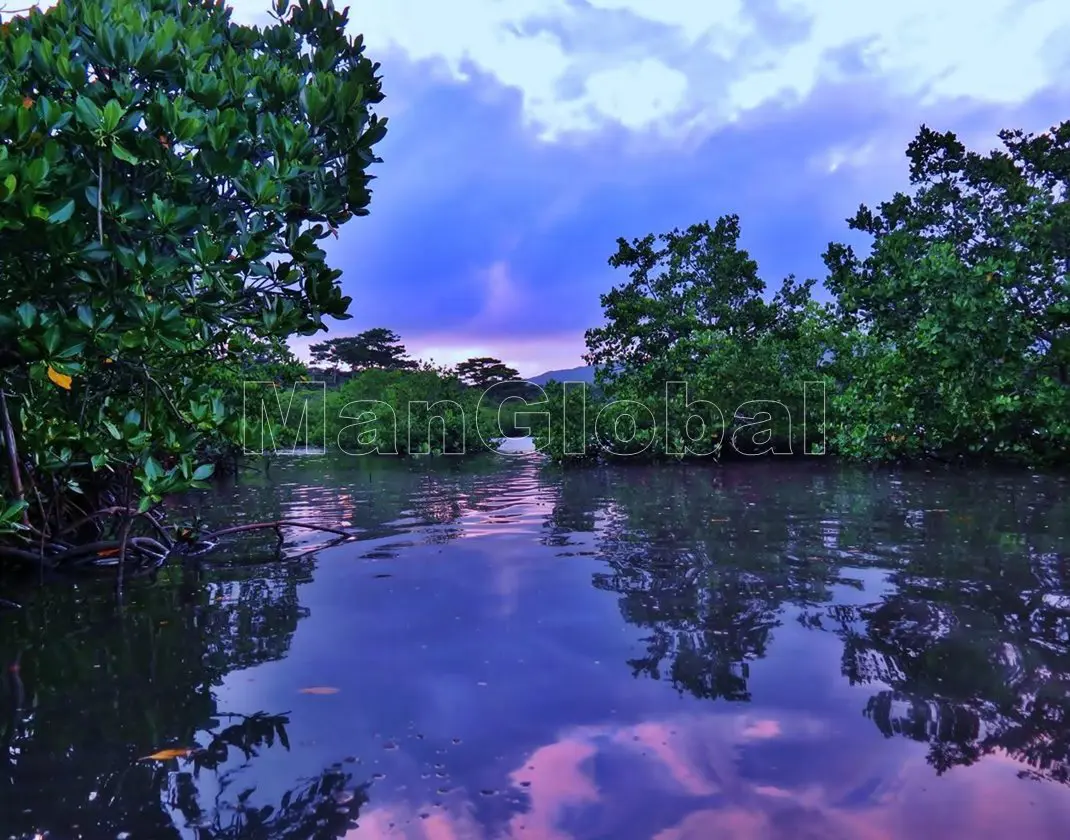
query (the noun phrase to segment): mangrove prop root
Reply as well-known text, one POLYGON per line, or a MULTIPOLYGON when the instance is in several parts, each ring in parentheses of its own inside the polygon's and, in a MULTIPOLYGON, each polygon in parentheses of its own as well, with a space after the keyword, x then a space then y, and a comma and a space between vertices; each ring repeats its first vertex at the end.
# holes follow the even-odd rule
MULTIPOLYGON (((3 436, 8 458, 12 487, 17 501, 24 501, 24 494, 18 462, 18 454, 15 436, 7 405, 6 396, 1 386, 0 389, 0 421, 3 425, 3 436)), ((22 525, 30 524, 25 507, 22 512, 22 525)))
POLYGON ((109 506, 101 509, 83 518, 64 528, 59 533, 60 536, 76 531, 85 525, 98 519, 113 515, 122 514, 129 514, 136 513, 135 509, 124 506, 109 506))
POLYGON ((120 599, 122 598, 124 578, 124 571, 130 534, 133 523, 133 518, 128 518, 123 523, 120 534, 120 543, 117 573, 117 592, 120 599))
MULTIPOLYGON (((112 515, 126 515, 116 539, 100 540, 73 546, 54 543, 45 544, 50 551, 43 554, 12 546, 0 545, 0 557, 7 557, 54 569, 83 567, 103 558, 118 554, 118 586, 122 586, 123 568, 135 557, 139 562, 149 557, 157 566, 175 551, 176 545, 162 524, 150 514, 145 513, 130 515, 134 510, 122 505, 102 509, 64 529, 62 533, 68 533, 87 523, 112 515), (159 538, 131 534, 132 526, 140 519, 144 519, 152 526, 159 538)), ((201 536, 198 543, 214 545, 219 537, 261 530, 274 530, 281 542, 284 528, 289 527, 329 533, 341 538, 330 542, 335 545, 358 535, 356 531, 297 520, 283 519, 228 527, 201 536)))

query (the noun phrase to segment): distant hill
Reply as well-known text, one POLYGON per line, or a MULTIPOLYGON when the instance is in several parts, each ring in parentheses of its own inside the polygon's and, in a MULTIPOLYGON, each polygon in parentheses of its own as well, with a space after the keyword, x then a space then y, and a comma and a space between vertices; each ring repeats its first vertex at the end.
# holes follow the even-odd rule
POLYGON ((544 385, 551 380, 555 380, 559 382, 581 382, 593 384, 596 370, 594 366, 589 365, 568 369, 548 371, 526 379, 527 381, 537 385, 544 385))

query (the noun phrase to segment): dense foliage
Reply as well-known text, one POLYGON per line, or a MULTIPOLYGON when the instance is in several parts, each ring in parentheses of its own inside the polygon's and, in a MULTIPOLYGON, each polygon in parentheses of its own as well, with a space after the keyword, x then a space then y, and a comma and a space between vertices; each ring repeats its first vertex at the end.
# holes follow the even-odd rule
POLYGON ((1066 199, 1070 174, 1070 125, 1069 121, 1038 137, 1003 131, 1004 150, 985 156, 966 150, 953 134, 922 129, 907 151, 914 194, 898 194, 873 211, 863 205, 849 226, 873 236, 872 254, 861 260, 848 247, 832 245, 825 255, 831 291, 837 295, 845 326, 854 329, 858 348, 837 407, 841 425, 836 442, 841 451, 854 457, 992 455, 1045 461, 1062 456, 1070 442, 1070 209, 1066 199))
POLYGON ((222 365, 259 342, 277 349, 280 338, 323 330, 323 317, 344 318, 348 304, 318 242, 353 216, 366 215, 374 151, 386 128, 371 110, 382 98, 378 66, 365 56, 362 40, 345 35, 346 14, 319 0, 278 0, 275 23, 262 27, 236 25, 224 5, 208 0, 64 0, 45 13, 35 10, 0 27, 0 369, 4 398, 0 419, 5 426, 3 493, 8 505, 1 528, 19 529, 26 551, 63 557, 71 543, 98 536, 103 514, 147 512, 165 493, 200 485, 212 469, 203 456, 207 446, 239 439, 240 422, 222 365))
POLYGON ((804 417, 804 382, 824 379, 821 370, 829 336, 824 311, 809 298, 813 280, 799 284, 790 276, 769 301, 755 261, 739 245, 739 218, 727 215, 711 226, 707 223, 629 242, 621 238, 610 265, 629 269, 629 280, 602 297, 607 325, 587 331, 588 362, 599 366, 603 395, 579 385, 552 384, 548 390, 552 424, 549 438, 538 436, 537 444, 556 457, 719 456, 728 449, 748 454, 789 451, 793 437, 792 423, 804 417))
POLYGON ((824 256, 832 302, 819 306, 811 297, 812 280, 799 284, 789 277, 771 298, 753 260, 738 245, 739 221, 735 216, 629 242, 621 239, 609 264, 629 270, 629 279, 602 297, 606 325, 587 332, 588 362, 599 365, 605 393, 565 396, 559 385, 550 389, 551 430, 536 442, 558 460, 610 456, 709 456, 830 452, 857 459, 992 457, 1037 463, 1065 459, 1070 441, 1070 209, 1070 122, 1038 136, 1003 132, 1004 149, 985 156, 967 150, 952 133, 939 134, 923 127, 909 147, 911 194, 899 193, 873 211, 863 205, 848 225, 873 237, 869 255, 861 259, 848 245, 831 244, 824 256))

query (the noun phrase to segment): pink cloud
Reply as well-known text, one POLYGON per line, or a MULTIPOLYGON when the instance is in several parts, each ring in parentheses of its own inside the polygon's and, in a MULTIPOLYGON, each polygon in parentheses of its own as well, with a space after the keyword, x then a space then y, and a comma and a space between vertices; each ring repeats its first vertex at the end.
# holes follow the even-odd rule
POLYGON ((811 740, 826 728, 807 716, 749 718, 745 715, 709 714, 650 720, 633 725, 588 727, 567 731, 555 742, 536 749, 509 777, 514 785, 524 787, 531 801, 527 813, 513 816, 504 833, 490 837, 474 822, 471 802, 419 819, 420 810, 398 802, 369 813, 347 840, 584 840, 562 825, 564 817, 580 808, 597 809, 599 822, 609 834, 625 830, 669 788, 675 795, 695 798, 694 809, 655 834, 651 840, 704 840, 722 836, 738 840, 786 840, 807 835, 835 840, 941 840, 966 836, 974 840, 994 840, 1011 836, 1054 837, 1070 819, 1070 801, 1050 788, 1015 778, 1020 765, 1004 755, 936 777, 919 746, 900 741, 877 742, 861 756, 852 742, 843 741, 844 748, 861 761, 836 760, 815 768, 801 783, 763 781, 760 766, 741 776, 737 757, 756 740, 801 738, 811 740), (593 774, 593 758, 633 763, 636 781, 646 780, 645 794, 601 787, 593 774), (876 778, 879 784, 864 802, 844 801, 859 784, 876 778), (649 779, 662 779, 657 789, 651 789, 649 779), (725 804, 711 808, 712 795, 725 804))
POLYGON ((509 826, 509 837, 530 840, 571 840, 572 836, 559 830, 557 824, 564 810, 578 805, 598 803, 601 794, 582 766, 597 753, 597 746, 581 738, 567 738, 536 750, 524 764, 510 775, 511 782, 520 786, 527 785, 532 807, 527 813, 512 817, 509 826))
POLYGON ((640 724, 631 729, 615 733, 614 740, 629 747, 645 750, 662 763, 669 772, 671 779, 686 793, 693 796, 710 796, 718 790, 718 786, 694 767, 690 759, 677 743, 672 743, 677 737, 678 730, 670 729, 668 724, 651 722, 640 724))
POLYGON ((744 738, 753 739, 769 739, 778 737, 782 734, 779 722, 775 720, 765 719, 749 722, 743 730, 742 734, 744 738))

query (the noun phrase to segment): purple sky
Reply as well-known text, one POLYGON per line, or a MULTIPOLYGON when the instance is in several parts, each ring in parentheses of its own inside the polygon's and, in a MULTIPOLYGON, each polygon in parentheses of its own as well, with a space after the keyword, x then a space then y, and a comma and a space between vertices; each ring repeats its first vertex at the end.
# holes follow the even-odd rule
MULTIPOLYGON (((905 147, 921 123, 955 131, 971 146, 993 147, 1003 126, 1039 131, 1070 116, 1070 4, 1063 0, 905 0, 881 5, 828 0, 722 2, 690 0, 363 0, 350 9, 352 32, 364 32, 372 58, 381 62, 387 99, 379 110, 390 118, 369 217, 352 221, 326 247, 353 301, 352 320, 332 323, 332 337, 380 325, 396 330, 415 355, 447 363, 482 353, 501 357, 527 375, 581 364, 584 329, 600 322, 599 294, 624 279, 606 265, 618 236, 641 236, 728 213, 741 215, 744 242, 772 287, 787 273, 822 278, 820 254, 830 240, 849 238, 844 221, 863 202, 877 202, 906 185, 905 147)), ((260 20, 267 0, 237 0, 235 16, 244 21, 260 20)))

